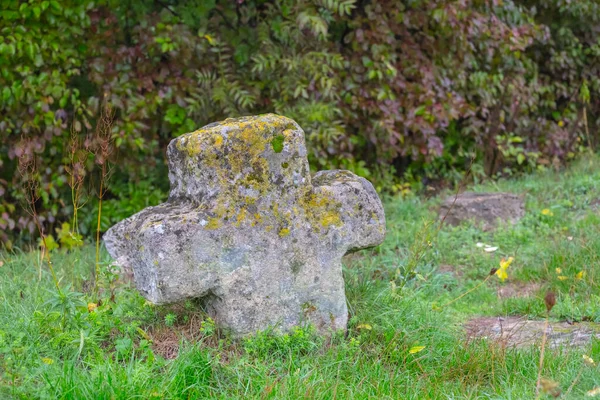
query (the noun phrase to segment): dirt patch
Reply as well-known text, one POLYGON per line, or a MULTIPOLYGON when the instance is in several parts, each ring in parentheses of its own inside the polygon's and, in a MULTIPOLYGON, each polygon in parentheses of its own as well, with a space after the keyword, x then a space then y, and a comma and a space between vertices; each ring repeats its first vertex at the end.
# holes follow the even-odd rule
MULTIPOLYGON (((465 326, 468 339, 483 338, 495 341, 506 347, 525 347, 542 343, 545 321, 541 320, 529 320, 519 317, 479 317, 468 321, 465 326)), ((574 323, 570 324, 566 322, 549 322, 547 330, 547 344, 548 348, 583 346, 588 344, 594 336, 600 340, 600 324, 589 322, 574 323)))
POLYGON ((455 266, 448 264, 440 264, 438 268, 438 272, 440 273, 444 273, 449 274, 455 277, 459 278, 463 276, 463 272, 460 267, 455 266))
POLYGON ((540 289, 542 285, 540 283, 532 282, 511 282, 497 287, 497 294, 498 298, 502 299, 511 298, 519 298, 530 297, 534 296, 540 289))
POLYGON ((151 340, 153 349, 156 353, 167 359, 175 359, 178 355, 180 345, 183 339, 193 344, 200 340, 203 336, 200 329, 202 324, 202 318, 192 315, 186 324, 180 324, 170 327, 162 325, 158 327, 149 329, 148 334, 151 340))

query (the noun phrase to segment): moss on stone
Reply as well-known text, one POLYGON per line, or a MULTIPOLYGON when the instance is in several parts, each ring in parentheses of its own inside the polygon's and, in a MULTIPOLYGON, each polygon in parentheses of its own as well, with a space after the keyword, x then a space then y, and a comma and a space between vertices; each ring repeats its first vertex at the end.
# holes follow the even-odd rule
POLYGON ((276 137, 271 140, 271 145, 275 153, 280 153, 283 151, 285 136, 281 134, 274 136, 276 137))

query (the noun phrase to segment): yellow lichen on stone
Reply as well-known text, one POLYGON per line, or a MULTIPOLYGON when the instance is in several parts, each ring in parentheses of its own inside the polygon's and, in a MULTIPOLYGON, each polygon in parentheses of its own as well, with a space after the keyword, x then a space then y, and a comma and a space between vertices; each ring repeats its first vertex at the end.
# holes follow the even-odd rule
POLYGON ((238 214, 237 215, 236 222, 236 226, 240 226, 246 218, 247 216, 247 212, 245 208, 241 208, 238 214))
POLYGON ((341 221, 340 217, 339 212, 329 211, 325 211, 322 216, 321 221, 321 225, 324 227, 328 227, 332 225, 337 226, 341 225, 341 221))
POLYGON ((223 138, 222 136, 218 134, 214 134, 213 136, 214 142, 214 146, 218 148, 220 148, 221 147, 223 142, 223 138))
POLYGON ((327 228, 331 226, 341 226, 343 222, 340 215, 341 203, 340 203, 334 199, 333 195, 324 190, 317 192, 311 191, 300 198, 299 204, 304 210, 307 218, 314 230, 318 230, 321 228, 327 228))
POLYGON ((284 228, 279 231, 279 236, 281 237, 285 237, 289 235, 290 233, 290 229, 288 228, 284 228))
POLYGON ((213 218, 209 218, 207 225, 206 224, 205 229, 212 230, 217 229, 221 227, 221 222, 220 218, 216 217, 211 217, 213 218))
POLYGON ((178 150, 185 153, 190 157, 194 157, 198 155, 202 152, 202 144, 198 135, 194 135, 195 132, 191 134, 187 138, 177 141, 176 146, 178 150))

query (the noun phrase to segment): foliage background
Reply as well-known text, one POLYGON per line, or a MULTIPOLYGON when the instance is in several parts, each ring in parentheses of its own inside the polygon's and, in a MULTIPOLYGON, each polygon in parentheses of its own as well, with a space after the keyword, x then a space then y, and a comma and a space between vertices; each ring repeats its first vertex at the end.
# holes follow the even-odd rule
MULTIPOLYGON (((475 178, 490 177, 558 165, 588 147, 596 147, 600 112, 600 1, 534 0, 529 1, 479 0, 409 0, 397 1, 331 0, 160 0, 98 0, 30 1, 4 0, 0 18, 0 240, 10 247, 15 238, 31 235, 35 229, 30 217, 20 205, 23 196, 17 171, 18 159, 34 159, 40 197, 36 205, 46 231, 51 232, 73 216, 69 178, 74 171, 69 144, 73 133, 82 143, 77 155, 77 173, 85 177, 88 208, 94 207, 94 191, 100 177, 93 133, 104 103, 114 110, 112 132, 114 147, 110 183, 102 215, 102 228, 164 198, 168 189, 164 150, 170 139, 219 119, 273 111, 293 118, 305 129, 313 169, 344 167, 375 181, 379 190, 396 192, 406 180, 418 188, 434 179, 452 179, 471 166, 475 178)), ((84 235, 92 232, 95 214, 81 212, 79 227, 84 235)))

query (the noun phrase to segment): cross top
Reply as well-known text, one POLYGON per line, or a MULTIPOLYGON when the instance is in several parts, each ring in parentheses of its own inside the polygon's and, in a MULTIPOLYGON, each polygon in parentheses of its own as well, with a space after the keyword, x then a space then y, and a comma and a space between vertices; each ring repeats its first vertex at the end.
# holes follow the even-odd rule
POLYGON ((310 177, 303 131, 296 122, 288 118, 272 114, 237 118, 210 124, 198 130, 179 137, 172 141, 168 147, 167 153, 170 169, 171 197, 205 201, 224 194, 233 195, 237 192, 243 195, 237 200, 257 201, 261 196, 275 191, 282 195, 294 194, 300 189, 310 187, 310 177))

